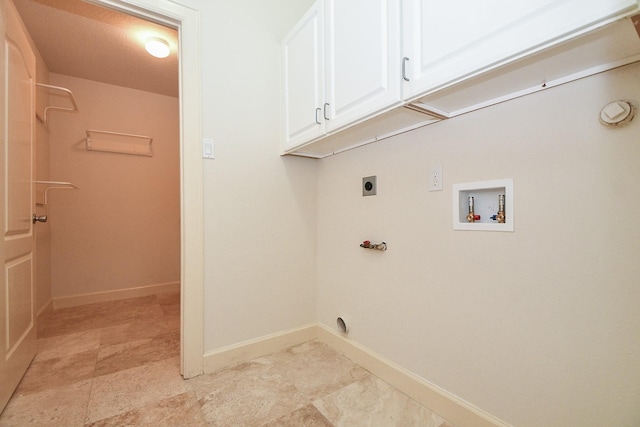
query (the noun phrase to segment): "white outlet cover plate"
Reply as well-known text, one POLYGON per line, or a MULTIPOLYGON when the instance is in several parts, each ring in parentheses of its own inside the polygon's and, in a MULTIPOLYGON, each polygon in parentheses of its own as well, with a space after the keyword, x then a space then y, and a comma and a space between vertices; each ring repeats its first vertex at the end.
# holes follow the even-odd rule
POLYGON ((429 191, 443 191, 443 177, 442 166, 432 166, 429 171, 429 191))

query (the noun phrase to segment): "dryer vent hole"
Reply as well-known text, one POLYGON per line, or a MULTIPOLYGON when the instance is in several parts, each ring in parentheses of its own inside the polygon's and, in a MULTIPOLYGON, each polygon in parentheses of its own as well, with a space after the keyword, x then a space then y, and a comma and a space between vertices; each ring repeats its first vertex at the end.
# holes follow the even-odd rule
POLYGON ((348 325, 346 321, 343 317, 338 317, 336 322, 337 324, 338 330, 343 333, 347 333, 349 329, 348 330, 348 325))

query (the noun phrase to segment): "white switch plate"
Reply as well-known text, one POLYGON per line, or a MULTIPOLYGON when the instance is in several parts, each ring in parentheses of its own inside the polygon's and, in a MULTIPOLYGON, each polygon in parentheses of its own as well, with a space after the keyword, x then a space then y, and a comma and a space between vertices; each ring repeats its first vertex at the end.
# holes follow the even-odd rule
POLYGON ((443 191, 443 179, 442 166, 435 166, 430 168, 429 175, 429 191, 443 191))
POLYGON ((213 139, 209 138, 203 138, 203 158, 212 159, 214 159, 214 143, 213 139))

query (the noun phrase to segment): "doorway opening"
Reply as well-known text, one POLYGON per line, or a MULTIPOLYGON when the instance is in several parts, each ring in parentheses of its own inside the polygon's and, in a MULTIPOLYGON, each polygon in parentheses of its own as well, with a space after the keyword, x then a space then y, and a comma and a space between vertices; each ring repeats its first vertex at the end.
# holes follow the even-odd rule
POLYGON ((178 63, 179 147, 180 251, 180 338, 181 372, 185 378, 202 374, 203 338, 203 222, 202 165, 199 141, 201 141, 200 62, 200 41, 199 12, 168 0, 82 0, 94 5, 175 29, 178 33, 178 63))
POLYGON ((152 1, 138 0, 92 0, 96 4, 177 28, 179 36, 180 157, 181 155, 180 176, 181 235, 181 325, 180 329, 181 343, 181 373, 186 379, 203 373, 204 333, 203 314, 204 278, 203 173, 200 147, 201 135, 200 25, 199 11, 168 0, 156 0, 152 1))

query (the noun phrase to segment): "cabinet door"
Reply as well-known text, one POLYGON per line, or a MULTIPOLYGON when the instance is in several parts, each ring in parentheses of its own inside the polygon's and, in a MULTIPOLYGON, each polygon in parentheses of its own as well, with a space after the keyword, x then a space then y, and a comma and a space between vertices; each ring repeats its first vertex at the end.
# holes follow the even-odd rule
POLYGON ((326 105, 322 107, 327 120, 326 125, 328 131, 336 130, 377 112, 398 104, 402 101, 400 6, 399 0, 325 0, 325 30, 326 86, 326 105))
POLYGON ((434 0, 403 0, 403 21, 404 55, 410 59, 405 64, 409 81, 405 83, 406 98, 425 93, 473 76, 564 41, 618 17, 627 10, 637 9, 637 0, 532 0, 524 1, 502 0, 486 0, 481 2, 469 0, 438 1, 434 0))
POLYGON ((324 134, 323 111, 324 95, 323 17, 322 4, 319 0, 304 16, 285 38, 282 45, 284 102, 284 138, 283 149, 288 150, 315 139, 324 134))

